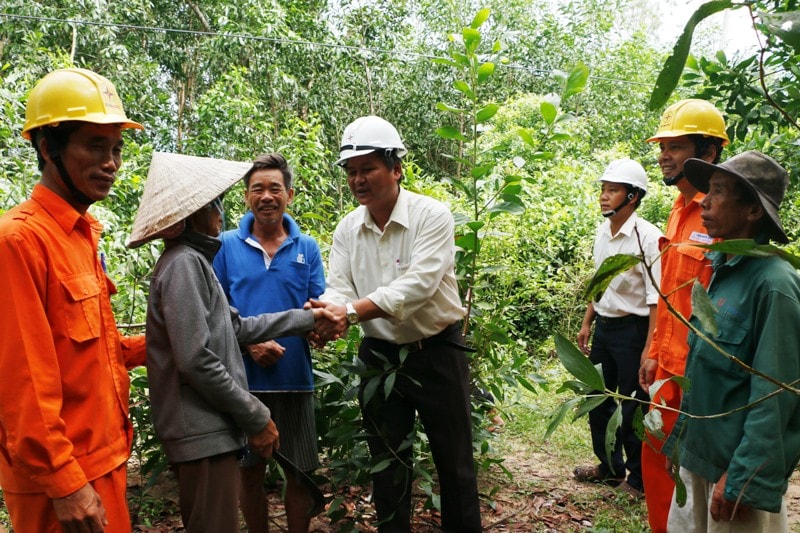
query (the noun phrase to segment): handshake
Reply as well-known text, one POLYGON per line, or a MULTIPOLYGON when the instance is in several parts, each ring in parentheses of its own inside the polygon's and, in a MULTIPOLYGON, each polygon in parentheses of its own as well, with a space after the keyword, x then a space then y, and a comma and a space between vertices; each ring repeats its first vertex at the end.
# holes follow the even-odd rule
POLYGON ((346 309, 344 305, 340 305, 330 302, 325 302, 318 300, 311 299, 304 305, 304 309, 311 309, 315 320, 313 330, 307 334, 307 338, 310 344, 315 348, 319 349, 325 346, 327 342, 338 339, 346 333, 349 325, 346 314, 346 309))

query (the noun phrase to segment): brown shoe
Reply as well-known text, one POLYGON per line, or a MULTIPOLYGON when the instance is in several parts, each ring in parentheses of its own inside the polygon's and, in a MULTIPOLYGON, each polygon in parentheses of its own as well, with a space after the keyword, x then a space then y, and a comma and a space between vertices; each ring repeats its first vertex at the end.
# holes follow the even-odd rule
POLYGON ((600 483, 614 487, 616 487, 625 481, 625 477, 613 477, 613 475, 603 475, 598 466, 579 466, 574 469, 574 476, 577 480, 585 482, 600 483))
POLYGON ((625 494, 633 501, 637 501, 642 499, 644 495, 643 491, 632 486, 626 481, 624 481, 614 488, 617 491, 625 494))

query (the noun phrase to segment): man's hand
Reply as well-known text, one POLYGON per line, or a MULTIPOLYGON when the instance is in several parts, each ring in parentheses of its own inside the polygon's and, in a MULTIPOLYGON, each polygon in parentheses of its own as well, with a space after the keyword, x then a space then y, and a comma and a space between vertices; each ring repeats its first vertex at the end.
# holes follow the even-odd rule
POLYGON ((56 516, 64 531, 70 533, 102 532, 108 524, 104 507, 97 493, 89 483, 66 497, 52 499, 56 516))
POLYGON ((714 486, 712 497, 709 510, 714 521, 722 521, 745 520, 749 517, 750 510, 749 506, 740 502, 737 506, 736 501, 731 501, 725 498, 724 493, 727 477, 727 472, 725 472, 714 486))
POLYGON ((269 458, 272 454, 273 450, 277 450, 280 448, 279 439, 279 432, 274 422, 271 418, 266 426, 260 433, 248 436, 248 441, 251 448, 254 451, 265 458, 269 458))
POLYGON ((284 356, 285 351, 285 347, 273 340, 269 340, 258 344, 248 345, 248 351, 255 363, 262 367, 267 367, 273 365, 284 356))
POLYGON ((642 361, 639 371, 639 384, 644 391, 649 392, 649 388, 653 383, 655 379, 655 376, 658 365, 658 361, 655 359, 649 359, 649 358, 642 361))
POLYGON ((329 341, 337 339, 343 336, 347 330, 349 324, 346 318, 346 308, 342 305, 337 305, 333 303, 310 299, 304 306, 305 309, 311 309, 314 311, 315 323, 314 329, 309 335, 309 339, 315 347, 319 348, 329 341))
POLYGON ((585 355, 589 355, 590 351, 588 343, 590 338, 591 332, 590 326, 582 326, 578 334, 577 339, 578 346, 585 355))

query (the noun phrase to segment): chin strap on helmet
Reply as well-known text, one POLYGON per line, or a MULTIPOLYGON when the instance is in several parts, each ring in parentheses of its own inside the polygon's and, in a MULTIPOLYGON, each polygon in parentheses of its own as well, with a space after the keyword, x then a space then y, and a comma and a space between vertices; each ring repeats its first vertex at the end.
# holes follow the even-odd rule
POLYGON ((630 203, 636 196, 633 191, 629 191, 626 195, 625 199, 615 208, 608 211, 604 211, 601 213, 603 217, 608 218, 615 215, 618 212, 630 203))
POLYGON ((671 177, 663 177, 662 180, 665 185, 670 186, 676 185, 684 176, 684 172, 682 171, 675 176, 671 177))
POLYGON ((59 172, 60 177, 67 187, 72 195, 75 201, 84 205, 92 205, 95 201, 87 196, 76 187, 67 170, 60 156, 60 148, 58 140, 56 140, 54 135, 48 134, 47 128, 43 128, 43 134, 47 142, 48 150, 48 155, 55 165, 59 172))

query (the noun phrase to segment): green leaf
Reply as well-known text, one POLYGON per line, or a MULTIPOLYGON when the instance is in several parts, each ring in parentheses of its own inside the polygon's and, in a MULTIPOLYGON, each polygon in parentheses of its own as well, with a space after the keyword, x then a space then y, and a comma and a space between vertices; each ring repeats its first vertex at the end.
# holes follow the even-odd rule
POLYGON ((640 258, 636 256, 627 254, 619 254, 606 258, 600 266, 584 291, 582 297, 586 300, 592 300, 597 301, 603 292, 614 278, 621 273, 626 271, 640 262, 640 258))
POLYGON ((480 178, 491 172, 495 165, 494 163, 490 163, 490 164, 473 167, 470 171, 470 175, 474 178, 480 178))
POLYGON ((380 377, 373 377, 368 380, 364 388, 363 397, 364 404, 368 404, 372 398, 380 383, 380 377))
POLYGON ((477 239, 474 233, 468 233, 455 239, 455 245, 465 250, 471 251, 475 251, 477 244, 477 239))
POLYGON ((486 8, 479 10, 473 19, 470 25, 470 27, 474 29, 478 29, 489 17, 492 9, 486 8))
POLYGON ((520 385, 524 388, 533 393, 539 394, 537 393, 539 392, 536 388, 529 380, 522 376, 517 376, 517 380, 520 385))
POLYGON ((476 113, 476 123, 483 123, 487 121, 493 117, 497 112, 499 110, 499 106, 496 104, 488 104, 476 113))
MULTIPOLYGON (((388 375, 384 383, 384 388, 383 386, 384 398, 388 399, 394 387, 395 382, 397 374, 396 372, 392 372, 388 374, 388 375)), ((407 351, 406 354, 407 356, 407 351)), ((401 363, 402 365, 402 360, 401 363)))
POLYGON ((454 221, 456 226, 460 226, 460 225, 469 223, 471 219, 466 215, 462 213, 458 212, 453 212, 454 221))
POLYGON ((632 422, 632 427, 638 439, 644 442, 646 438, 644 427, 644 410, 640 408, 636 408, 634 411, 634 414, 632 422))
POLYGON ((645 415, 643 419, 643 424, 648 433, 654 436, 661 441, 666 437, 663 430, 663 420, 661 412, 658 408, 651 408, 645 415))
POLYGON ((495 69, 495 64, 491 62, 487 62, 482 64, 478 67, 477 74, 477 79, 479 83, 483 83, 494 73, 495 69))
POLYGON ((678 506, 682 507, 686 504, 687 498, 687 490, 685 484, 678 473, 679 467, 677 463, 673 462, 673 467, 675 470, 674 480, 675 484, 675 496, 676 502, 678 506))
POLYGON ((438 110, 443 111, 458 113, 463 113, 463 109, 452 106, 448 104, 441 102, 437 102, 436 106, 438 110))
POLYGON ((564 100, 570 96, 584 91, 589 75, 589 70, 587 66, 581 63, 572 70, 567 80, 566 89, 561 99, 564 100))
POLYGON ((384 459, 377 464, 370 468, 370 473, 373 474, 380 472, 384 470, 390 466, 392 462, 392 459, 384 459))
POLYGON ((586 397, 584 402, 580 405, 575 414, 573 419, 577 419, 579 418, 600 405, 607 399, 607 396, 603 395, 596 396, 586 397))
POLYGON ((678 84, 690 49, 694 30, 699 22, 716 13, 733 7, 733 0, 712 0, 700 6, 691 16, 687 22, 682 33, 674 46, 671 54, 667 59, 658 77, 648 105, 649 110, 654 111, 663 107, 678 84))
POLYGON ((469 99, 474 99, 474 94, 472 90, 469 85, 465 82, 461 80, 457 80, 453 82, 454 88, 459 91, 466 95, 469 99))
POLYGON ((553 141, 555 142, 571 140, 572 138, 573 137, 569 134, 565 133, 558 133, 551 135, 548 139, 549 141, 553 141))
POLYGON ((457 62, 458 66, 466 68, 470 68, 471 64, 469 58, 465 55, 458 52, 452 52, 451 57, 457 62))
POLYGON ((796 256, 777 246, 770 244, 757 244, 753 239, 731 239, 708 245, 704 244, 692 244, 697 247, 720 252, 733 255, 740 255, 752 257, 767 257, 776 255, 787 261, 796 269, 800 269, 800 257, 796 256))
POLYGON ((692 289, 692 315, 698 318, 702 329, 708 332, 715 338, 718 333, 718 328, 716 320, 717 310, 704 287, 695 279, 692 289))
POLYGON ((459 68, 459 64, 451 60, 444 58, 434 58, 430 60, 432 63, 445 65, 448 66, 455 68, 459 68))
POLYGON ((476 29, 470 28, 464 28, 462 31, 462 35, 467 53, 467 55, 472 55, 475 51, 479 45, 481 40, 481 36, 480 32, 476 29))
POLYGON ((444 126, 436 129, 436 133, 441 137, 445 139, 458 140, 464 141, 468 139, 459 131, 459 130, 452 126, 444 126))
POLYGON ((556 106, 551 103, 543 100, 540 104, 540 111, 544 120, 548 125, 552 125, 554 122, 558 112, 556 106))
POLYGON ((485 222, 483 221, 472 221, 466 224, 472 231, 477 233, 485 224, 485 222))
POLYGON ((561 405, 557 411, 551 416, 551 420, 547 428, 544 438, 545 442, 548 439, 561 423, 567 414, 576 404, 582 400, 581 398, 572 398, 561 405))
POLYGON ((525 212, 525 207, 517 203, 511 202, 501 202, 496 204, 489 209, 489 213, 498 214, 503 213, 519 215, 525 212))
POLYGON ((597 369, 590 361, 576 346, 560 333, 556 333, 554 336, 557 354, 562 364, 573 376, 593 389, 601 391, 605 389, 603 379, 597 369))
POLYGON ((530 132, 524 129, 519 129, 517 132, 521 139, 527 144, 532 147, 536 147, 537 144, 530 132))
MULTIPOLYGON (((615 410, 608 422, 605 433, 605 453, 609 464, 611 463, 612 451, 614 448, 616 442, 617 432, 622 423, 622 406, 621 402, 618 402, 615 410)), ((618 477, 625 477, 625 472, 611 472, 618 477)))
POLYGON ((758 15, 764 27, 771 33, 777 36, 781 39, 788 45, 793 48, 796 54, 800 53, 800 11, 789 11, 791 12, 774 13, 758 12, 758 15))
POLYGON ((689 390, 690 384, 689 380, 683 376, 671 376, 670 378, 658 380, 654 381, 649 387, 648 392, 651 398, 655 397, 663 384, 670 381, 674 381, 684 392, 689 390))
POLYGON ((585 384, 579 381, 575 380, 569 380, 562 383, 556 393, 559 394, 571 391, 577 395, 587 395, 595 391, 589 387, 585 384))

